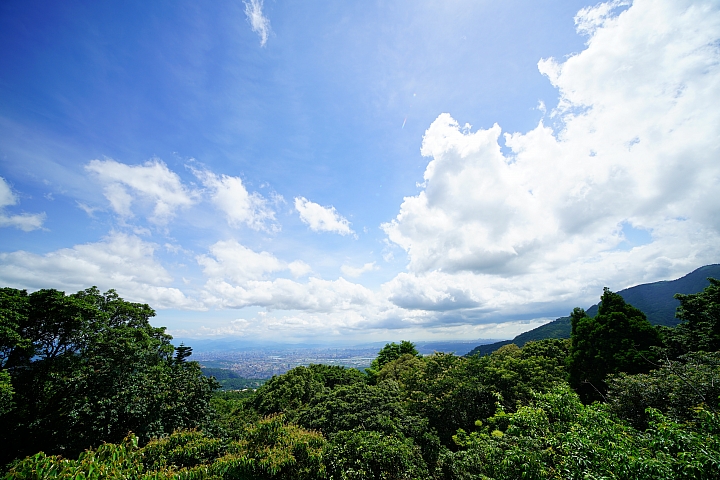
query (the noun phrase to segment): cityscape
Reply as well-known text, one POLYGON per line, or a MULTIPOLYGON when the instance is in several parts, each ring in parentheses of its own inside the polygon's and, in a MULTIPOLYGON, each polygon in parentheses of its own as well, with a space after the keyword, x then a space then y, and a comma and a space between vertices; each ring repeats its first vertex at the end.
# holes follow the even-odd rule
MULTIPOLYGON (((227 369, 240 376, 249 379, 266 379, 276 375, 280 375, 298 366, 306 366, 312 364, 321 364, 341 366, 362 370, 370 366, 383 343, 340 348, 320 347, 313 348, 280 346, 239 350, 224 350, 198 349, 193 352, 192 359, 199 362, 202 367, 227 369)), ((468 342, 418 342, 416 346, 420 354, 427 355, 437 351, 463 355, 478 345, 492 342, 492 340, 481 339, 468 342)))

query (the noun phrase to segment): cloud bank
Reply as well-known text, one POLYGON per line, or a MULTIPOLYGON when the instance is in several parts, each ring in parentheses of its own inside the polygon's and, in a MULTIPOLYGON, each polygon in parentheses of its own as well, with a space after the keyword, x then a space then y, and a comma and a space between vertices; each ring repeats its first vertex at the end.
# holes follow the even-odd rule
POLYGON ((173 279, 167 271, 155 257, 156 245, 142 240, 136 236, 114 232, 99 242, 77 245, 71 248, 65 248, 43 255, 20 251, 9 253, 0 253, 0 278, 7 284, 32 290, 43 288, 53 288, 70 292, 81 290, 93 285, 97 286, 103 291, 115 288, 126 300, 149 303, 155 308, 187 308, 192 309, 203 308, 200 304, 190 299, 178 289, 170 286, 173 279))
POLYGON ((309 273, 310 267, 302 261, 284 262, 267 252, 257 253, 234 240, 218 242, 210 247, 208 255, 200 255, 197 259, 207 280, 204 290, 204 300, 208 305, 224 308, 240 308, 250 306, 261 306, 271 310, 297 310, 330 313, 334 311, 351 309, 355 306, 372 303, 373 293, 361 285, 353 284, 342 279, 330 281, 312 277, 303 283, 283 278, 269 279, 270 275, 276 272, 289 271, 293 276, 298 277, 309 273))

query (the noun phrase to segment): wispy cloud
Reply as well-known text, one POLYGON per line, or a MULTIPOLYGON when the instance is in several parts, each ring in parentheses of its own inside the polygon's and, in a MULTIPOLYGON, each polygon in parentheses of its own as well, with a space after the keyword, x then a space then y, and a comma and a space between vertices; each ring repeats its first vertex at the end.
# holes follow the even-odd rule
POLYGON ((5 207, 14 205, 18 203, 17 197, 5 180, 4 178, 0 177, 0 227, 14 227, 24 231, 30 231, 41 228, 46 217, 45 213, 30 214, 26 213, 10 215, 5 212, 5 207))
POLYGON ((263 6, 263 0, 251 0, 248 2, 244 2, 245 6, 245 13, 253 31, 259 35, 261 46, 265 46, 270 32, 270 23, 268 18, 264 15, 262 10, 263 6))
POLYGON ((362 267, 353 267, 346 265, 341 266, 341 272, 347 276, 354 278, 358 277, 367 272, 377 270, 380 268, 373 262, 364 264, 362 267))

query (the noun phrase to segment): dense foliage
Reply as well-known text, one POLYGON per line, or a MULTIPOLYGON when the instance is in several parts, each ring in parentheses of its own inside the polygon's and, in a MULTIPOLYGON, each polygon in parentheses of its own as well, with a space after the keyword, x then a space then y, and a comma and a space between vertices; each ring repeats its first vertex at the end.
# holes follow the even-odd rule
POLYGON ((602 399, 607 388, 604 380, 608 375, 623 372, 634 374, 647 372, 652 368, 655 355, 651 348, 660 345, 660 336, 657 329, 652 326, 641 311, 625 302, 621 296, 606 289, 602 296, 597 315, 589 318, 584 310, 577 308, 571 313, 572 331, 571 335, 572 343, 569 360, 569 382, 585 401, 602 399))
POLYGON ((42 290, 29 294, 25 291, 5 288, 0 290, 0 365, 3 373, 0 384, 9 377, 10 388, 2 387, 2 391, 12 390, 12 406, 1 400, 0 407, 6 411, 0 418, 3 427, 0 431, 0 460, 4 462, 42 450, 47 453, 76 456, 85 449, 106 442, 120 442, 131 430, 143 441, 171 433, 177 429, 199 427, 205 423, 210 412, 210 397, 216 382, 201 375, 198 363, 184 361, 190 353, 187 347, 176 352, 163 328, 152 327, 148 320, 155 314, 149 306, 123 301, 113 290, 103 294, 94 288, 70 295, 54 290, 42 290))
POLYGON ((271 379, 255 391, 217 392, 210 398, 211 381, 202 376, 196 363, 187 361, 188 346, 173 351, 166 334, 146 323, 152 312, 147 306, 125 303, 112 292, 102 295, 93 289, 68 296, 50 290, 32 294, 5 289, 2 304, 2 369, 0 373, 0 411, 16 433, 26 435, 17 461, 7 467, 7 479, 81 478, 226 479, 549 479, 630 478, 635 479, 720 478, 720 354, 717 343, 720 282, 714 281, 702 293, 678 296, 680 325, 674 329, 652 327, 641 312, 607 289, 593 318, 577 308, 572 314, 572 337, 506 345, 489 355, 462 357, 439 353, 420 357, 411 342, 386 344, 368 372, 321 364, 299 367, 271 379), (40 395, 41 415, 32 421, 28 399, 31 385, 41 385, 50 402, 40 395), (30 308, 35 296, 56 308, 39 323, 30 308), (28 334, 26 324, 41 325, 45 336, 28 334), (92 411, 97 417, 81 416, 92 411))

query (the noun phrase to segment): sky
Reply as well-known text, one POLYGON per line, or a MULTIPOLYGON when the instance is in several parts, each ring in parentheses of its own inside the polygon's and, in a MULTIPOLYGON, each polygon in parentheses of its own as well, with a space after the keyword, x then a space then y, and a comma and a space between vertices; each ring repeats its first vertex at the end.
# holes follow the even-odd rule
POLYGON ((336 2, 268 0, 119 2, 8 0, 0 3, 0 284, 25 289, 56 288, 70 293, 95 286, 157 310, 153 323, 177 337, 348 344, 370 341, 505 339, 597 302, 605 285, 615 291, 642 283, 674 279, 706 264, 720 261, 720 2, 671 0, 597 3, 569 0, 336 2))

